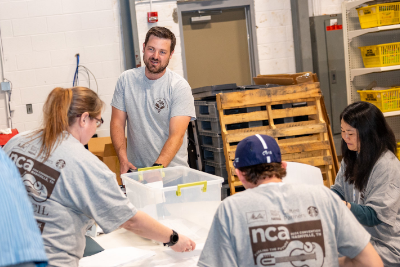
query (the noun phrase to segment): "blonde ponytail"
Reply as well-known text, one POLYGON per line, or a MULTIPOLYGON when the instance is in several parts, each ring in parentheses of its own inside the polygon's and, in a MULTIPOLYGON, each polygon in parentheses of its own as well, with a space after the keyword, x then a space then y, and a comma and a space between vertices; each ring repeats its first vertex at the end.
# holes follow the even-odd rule
POLYGON ((69 127, 76 121, 77 117, 87 111, 91 117, 95 117, 99 115, 104 107, 104 103, 95 92, 88 88, 84 87, 75 87, 67 89, 57 87, 51 91, 43 107, 43 127, 32 135, 40 134, 34 139, 41 137, 41 145, 39 155, 43 155, 45 161, 49 158, 52 152, 62 141, 69 133, 67 132, 69 127))

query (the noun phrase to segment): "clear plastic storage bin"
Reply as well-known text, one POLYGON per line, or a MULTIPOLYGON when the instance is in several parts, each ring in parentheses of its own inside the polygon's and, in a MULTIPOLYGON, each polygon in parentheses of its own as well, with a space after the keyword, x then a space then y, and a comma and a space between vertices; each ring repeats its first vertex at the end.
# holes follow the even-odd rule
POLYGON ((223 178, 186 167, 179 166, 161 169, 142 171, 124 174, 121 177, 126 188, 126 193, 128 198, 136 208, 145 212, 163 224, 184 235, 188 236, 194 240, 205 240, 212 222, 216 210, 221 202, 221 186, 224 180, 223 178))

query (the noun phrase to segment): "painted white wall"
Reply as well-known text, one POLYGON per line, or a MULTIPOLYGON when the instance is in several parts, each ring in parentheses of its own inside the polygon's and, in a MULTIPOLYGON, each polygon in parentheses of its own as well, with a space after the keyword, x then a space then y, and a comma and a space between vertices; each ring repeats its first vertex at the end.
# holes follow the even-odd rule
POLYGON ((308 0, 309 8, 309 12, 310 16, 328 15, 333 14, 337 14, 341 13, 341 8, 342 2, 346 1, 348 0, 308 0))
MULTIPOLYGON (((106 104, 106 109, 103 115, 105 123, 98 131, 99 136, 108 136, 111 113, 110 104, 116 81, 122 70, 122 57, 119 8, 117 0, 0 0, 0 26, 4 48, 4 60, 5 78, 11 80, 13 85, 12 100, 16 107, 12 115, 13 127, 21 132, 39 127, 41 122, 43 104, 49 92, 56 86, 71 87, 76 63, 75 53, 80 53, 81 63, 93 72, 99 85, 99 94, 106 104), (26 114, 26 106, 29 103, 33 105, 33 114, 26 114)), ((295 73, 295 67, 290 0, 254 0, 255 5, 260 74, 295 73)), ((183 76, 179 26, 173 19, 173 12, 177 5, 175 0, 153 1, 153 11, 158 11, 159 23, 147 23, 147 13, 150 9, 149 0, 136 0, 139 41, 141 45, 149 28, 156 25, 166 27, 173 31, 178 39, 175 53, 170 62, 169 68, 183 76)), ((4 93, 0 92, 0 129, 7 128, 4 93)), ((80 85, 88 86, 86 74, 80 73, 80 85)), ((91 88, 97 90, 92 77, 91 88)))
MULTIPOLYGON (((116 81, 121 72, 121 55, 119 21, 119 12, 118 1, 114 0, 31 0, 27 1, 1 0, 0 5, 0 25, 4 50, 4 63, 5 77, 12 82, 13 88, 11 100, 15 103, 16 108, 12 115, 13 128, 17 128, 20 132, 36 128, 40 126, 42 115, 42 108, 48 94, 55 86, 71 87, 76 65, 75 54, 79 53, 81 57, 81 63, 92 71, 96 78, 99 86, 99 95, 107 104, 104 114, 105 124, 99 131, 99 135, 109 135, 109 125, 111 114, 110 103, 116 81), (33 114, 26 114, 26 106, 29 103, 33 105, 33 114)), ((7 128, 4 93, 0 93, 0 129, 7 128)), ((88 86, 86 74, 80 73, 80 85, 88 86)), ((95 82, 92 76, 91 89, 96 90, 95 82)))

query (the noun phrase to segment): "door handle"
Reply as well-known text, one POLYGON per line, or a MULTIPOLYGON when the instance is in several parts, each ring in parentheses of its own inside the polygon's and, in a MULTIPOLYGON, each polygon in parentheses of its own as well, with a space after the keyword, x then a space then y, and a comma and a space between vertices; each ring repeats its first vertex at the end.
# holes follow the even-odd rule
POLYGON ((337 79, 336 70, 331 70, 331 84, 336 84, 337 83, 337 79))

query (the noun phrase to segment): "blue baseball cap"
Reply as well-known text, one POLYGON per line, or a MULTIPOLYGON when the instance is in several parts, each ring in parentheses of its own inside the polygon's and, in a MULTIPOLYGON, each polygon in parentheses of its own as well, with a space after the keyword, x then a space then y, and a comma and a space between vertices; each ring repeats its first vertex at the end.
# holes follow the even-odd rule
POLYGON ((279 147, 275 139, 267 135, 256 134, 248 137, 239 142, 235 154, 235 159, 233 163, 235 168, 246 167, 266 163, 281 163, 281 152, 279 147))

